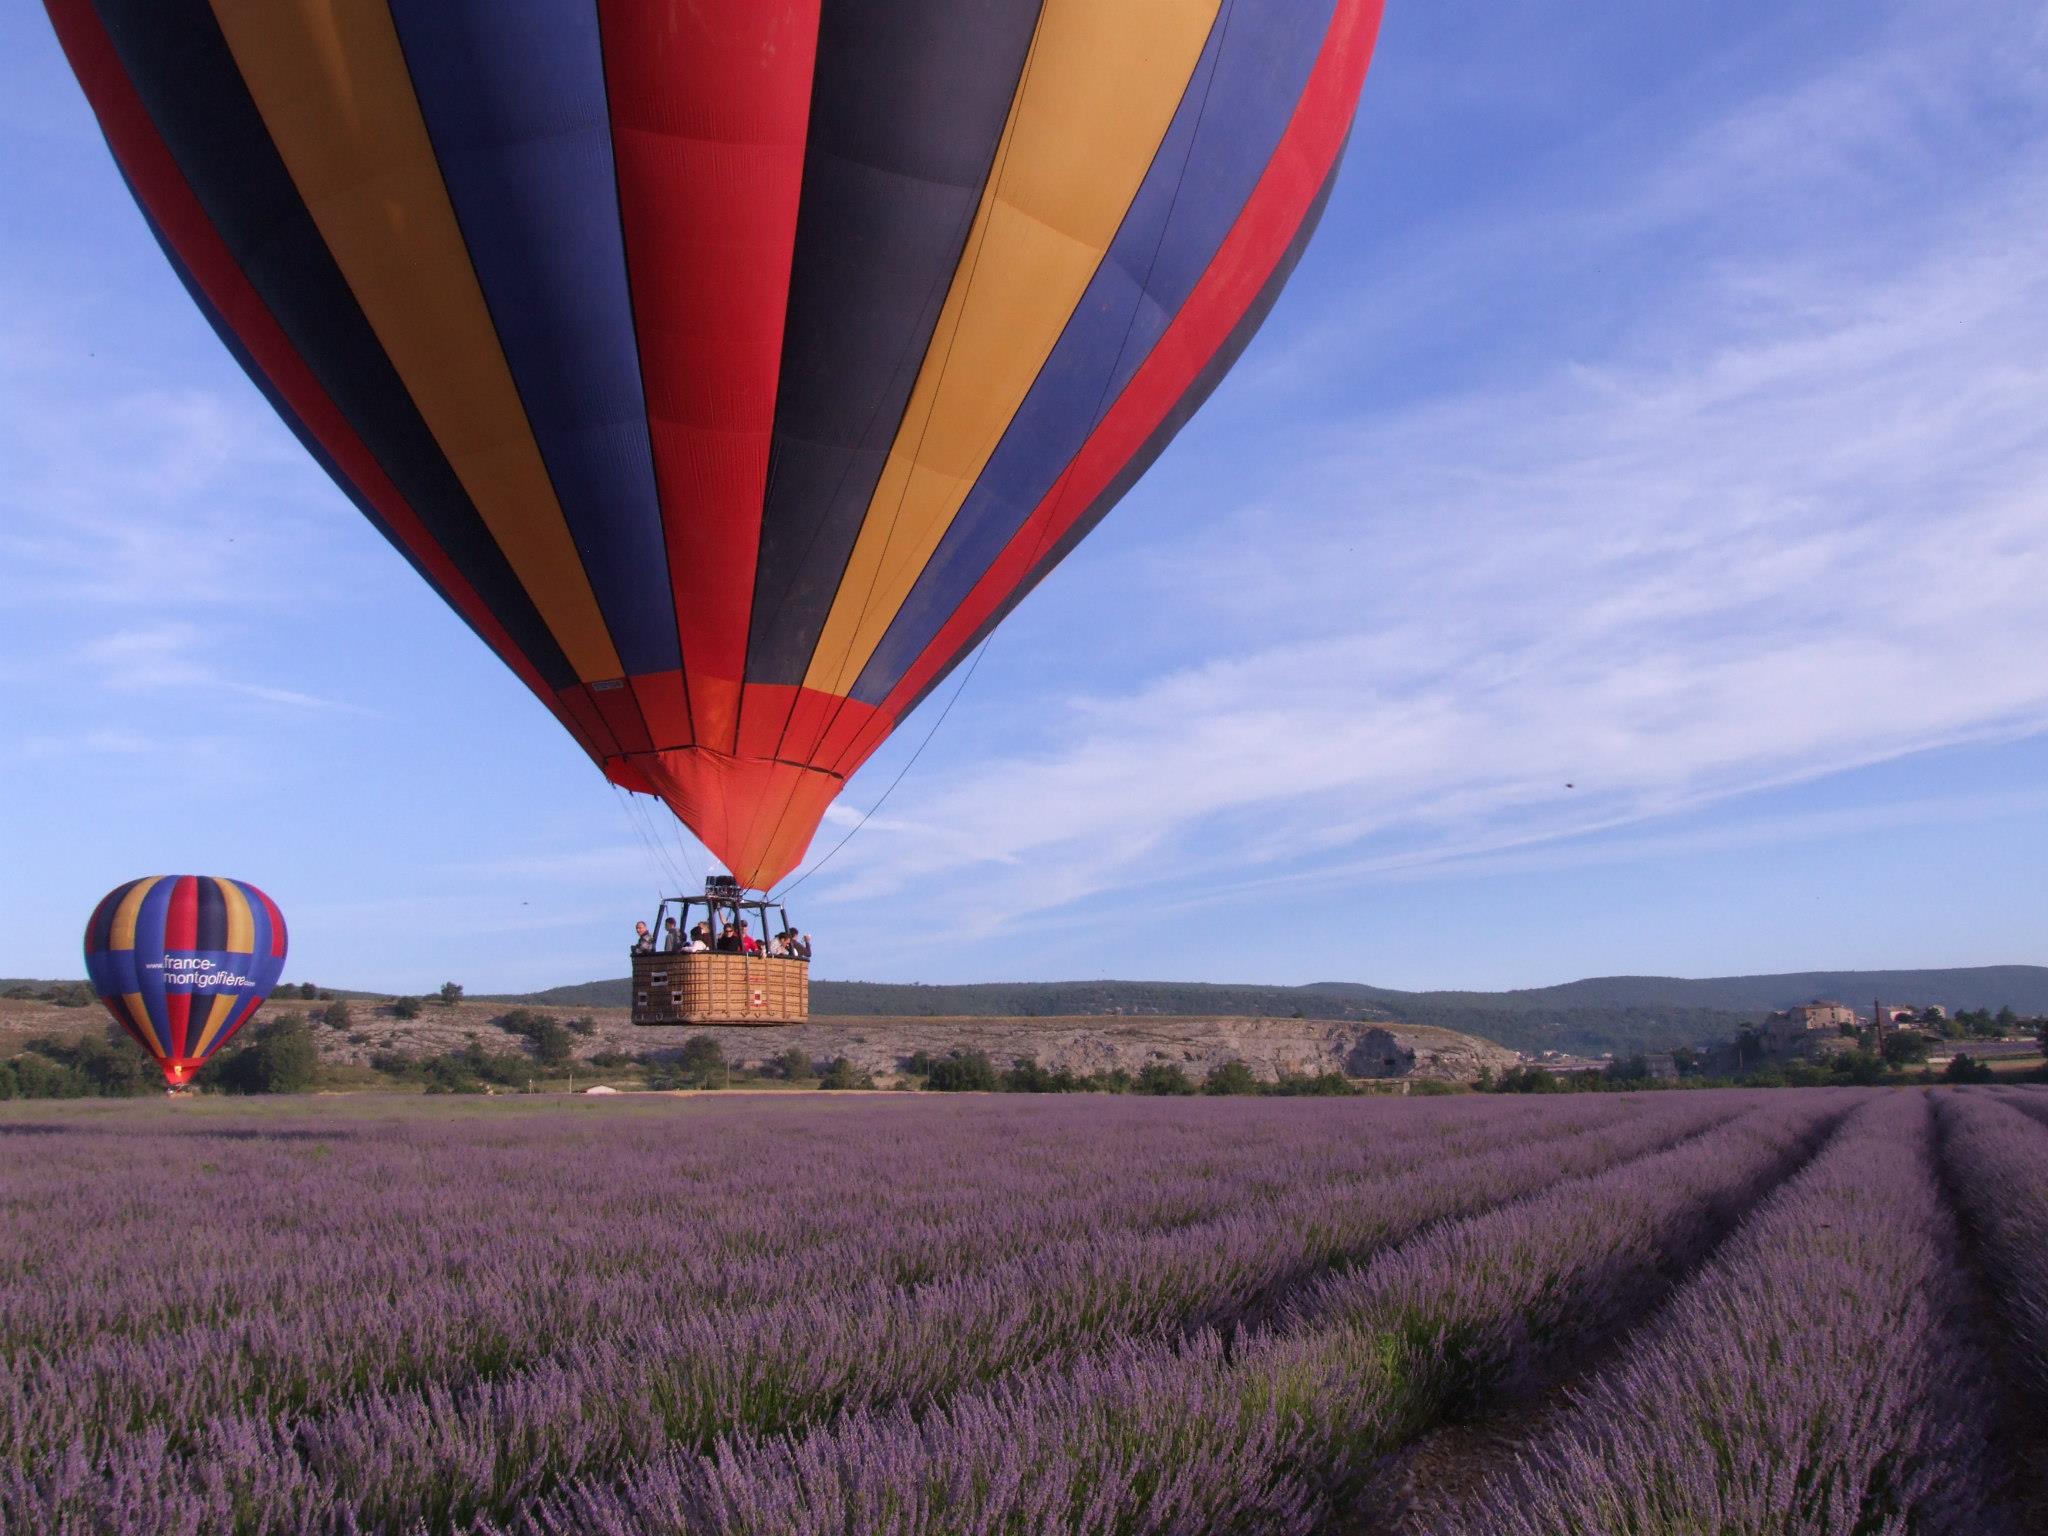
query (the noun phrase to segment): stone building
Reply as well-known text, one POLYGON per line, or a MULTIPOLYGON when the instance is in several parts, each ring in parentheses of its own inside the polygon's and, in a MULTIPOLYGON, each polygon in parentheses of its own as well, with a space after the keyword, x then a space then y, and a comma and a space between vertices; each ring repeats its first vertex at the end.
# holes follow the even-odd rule
POLYGON ((1851 1007, 1840 1003, 1816 999, 1773 1014, 1765 1022, 1759 1031, 1765 1049, 1772 1054, 1805 1053, 1821 1040, 1840 1037, 1844 1028, 1855 1029, 1863 1022, 1851 1007))

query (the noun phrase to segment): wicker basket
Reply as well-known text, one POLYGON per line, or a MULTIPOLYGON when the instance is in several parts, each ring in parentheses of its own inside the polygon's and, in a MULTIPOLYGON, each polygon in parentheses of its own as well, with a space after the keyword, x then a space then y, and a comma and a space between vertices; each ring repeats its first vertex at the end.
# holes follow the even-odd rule
POLYGON ((773 1025, 807 1022, 809 1014, 807 961, 723 953, 671 952, 633 955, 632 1021, 638 1025, 698 1024, 773 1025))

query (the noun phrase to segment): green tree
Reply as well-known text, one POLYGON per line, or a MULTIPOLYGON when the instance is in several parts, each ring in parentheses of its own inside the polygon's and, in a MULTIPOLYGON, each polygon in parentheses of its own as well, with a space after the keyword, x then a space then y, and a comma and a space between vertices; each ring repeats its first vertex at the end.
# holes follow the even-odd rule
POLYGON ((1673 1049, 1671 1054, 1675 1070, 1681 1078, 1692 1075, 1700 1069, 1702 1060, 1699 1052, 1692 1047, 1681 1045, 1673 1049))
POLYGON ((1205 1077, 1202 1087, 1203 1094, 1221 1096, 1243 1096, 1260 1094, 1264 1086, 1244 1061, 1232 1058, 1211 1068, 1205 1077))
POLYGON ((401 1020, 412 1020, 418 1018, 423 1008, 420 999, 413 996, 403 996, 392 999, 387 1006, 388 1013, 394 1018, 401 1020))
POLYGON ((944 1058, 930 1062, 925 1085, 929 1089, 942 1092, 994 1092, 1001 1088, 1001 1079, 986 1053, 970 1050, 953 1052, 944 1058))
POLYGON ((317 986, 309 981, 298 984, 297 995, 301 1000, 317 1000, 320 991, 317 986))
POLYGON ((1513 1067, 1501 1075, 1496 1091, 1504 1093, 1558 1093, 1566 1091, 1566 1085, 1554 1074, 1542 1067, 1534 1065, 1513 1067))
POLYGON ((701 1034, 690 1037, 684 1043, 675 1063, 687 1086, 708 1088, 720 1085, 728 1075, 727 1063, 719 1042, 712 1036, 701 1034))
POLYGON ((831 1062, 818 1084, 821 1089, 842 1090, 872 1090, 875 1085, 872 1077, 867 1071, 856 1068, 849 1058, 840 1055, 831 1062))
POLYGON ((1181 1096, 1192 1095, 1198 1090, 1179 1065, 1171 1063, 1150 1063, 1138 1073, 1134 1087, 1136 1093, 1160 1096, 1181 1096))
POLYGON ((451 1007, 460 1002, 465 994, 461 984, 449 980, 443 984, 436 995, 443 1006, 451 1007))
POLYGON ((337 1030, 347 1030, 352 1023, 350 1004, 346 999, 337 999, 327 1004, 317 1015, 326 1026, 337 1030))
POLYGON ((1916 1032, 1892 1032, 1885 1038, 1882 1049, 1883 1060, 1891 1067, 1927 1062, 1931 1052, 1931 1043, 1926 1035, 1916 1032))
POLYGON ((813 1063, 807 1052, 798 1047, 791 1046, 776 1059, 775 1070, 778 1076, 791 1082, 807 1080, 816 1075, 813 1063))
POLYGON ((1282 1074, 1277 1078, 1270 1091, 1277 1096, 1350 1096, 1358 1091, 1353 1083, 1340 1072, 1330 1071, 1319 1074, 1282 1074))
POLYGON ((212 1060, 202 1071, 199 1080, 203 1085, 233 1094, 283 1094, 304 1092, 311 1087, 318 1067, 318 1052, 305 1018, 293 1012, 254 1027, 243 1042, 212 1060))
POLYGON ((527 1038, 535 1059, 545 1065, 556 1066, 568 1062, 573 1056, 575 1037, 561 1024, 550 1018, 543 1020, 527 1038))
POLYGON ((2019 1017, 2010 1005, 2001 1007, 1993 1020, 1993 1024, 1998 1034, 2002 1036, 2010 1035, 2018 1032, 2020 1021, 2019 1017))
POLYGON ((1949 1062, 1942 1075, 1943 1081, 1956 1084, 1976 1084, 1994 1082, 1997 1075, 1987 1064, 1973 1060, 1967 1053, 1958 1053, 1949 1062))

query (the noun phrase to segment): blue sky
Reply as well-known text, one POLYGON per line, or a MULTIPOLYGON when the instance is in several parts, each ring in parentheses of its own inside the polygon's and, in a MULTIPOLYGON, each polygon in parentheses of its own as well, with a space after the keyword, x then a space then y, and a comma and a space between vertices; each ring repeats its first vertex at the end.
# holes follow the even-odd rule
MULTIPOLYGON (((999 633, 947 722, 883 808, 798 894, 826 976, 933 980, 1126 976, 1498 987, 1617 972, 1691 973, 2048 961, 2048 26, 2024 6, 1951 0, 1932 29, 1924 6, 1583 6, 1393 0, 1343 176, 1318 239, 1259 341, 1150 477, 999 633)), ((635 811, 305 459, 190 306, 126 196, 39 12, 10 6, 0 26, 0 786, 0 975, 77 975, 79 929, 101 891, 125 877, 176 868, 259 882, 293 923, 292 976, 357 987, 516 989, 614 974, 629 923, 706 858, 661 812, 635 811)), ((825 852, 891 782, 953 692, 949 684, 853 782, 813 853, 825 852)))

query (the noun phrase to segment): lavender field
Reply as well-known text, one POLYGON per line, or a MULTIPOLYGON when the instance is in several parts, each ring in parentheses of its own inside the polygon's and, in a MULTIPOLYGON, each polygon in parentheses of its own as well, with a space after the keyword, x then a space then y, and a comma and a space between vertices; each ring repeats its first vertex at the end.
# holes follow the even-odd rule
POLYGON ((1844 1533, 2037 1531, 2048 1435, 2048 1091, 1994 1088, 1333 1100, 901 1097, 0 1105, 0 1531, 19 1532, 747 1533, 1844 1533))

